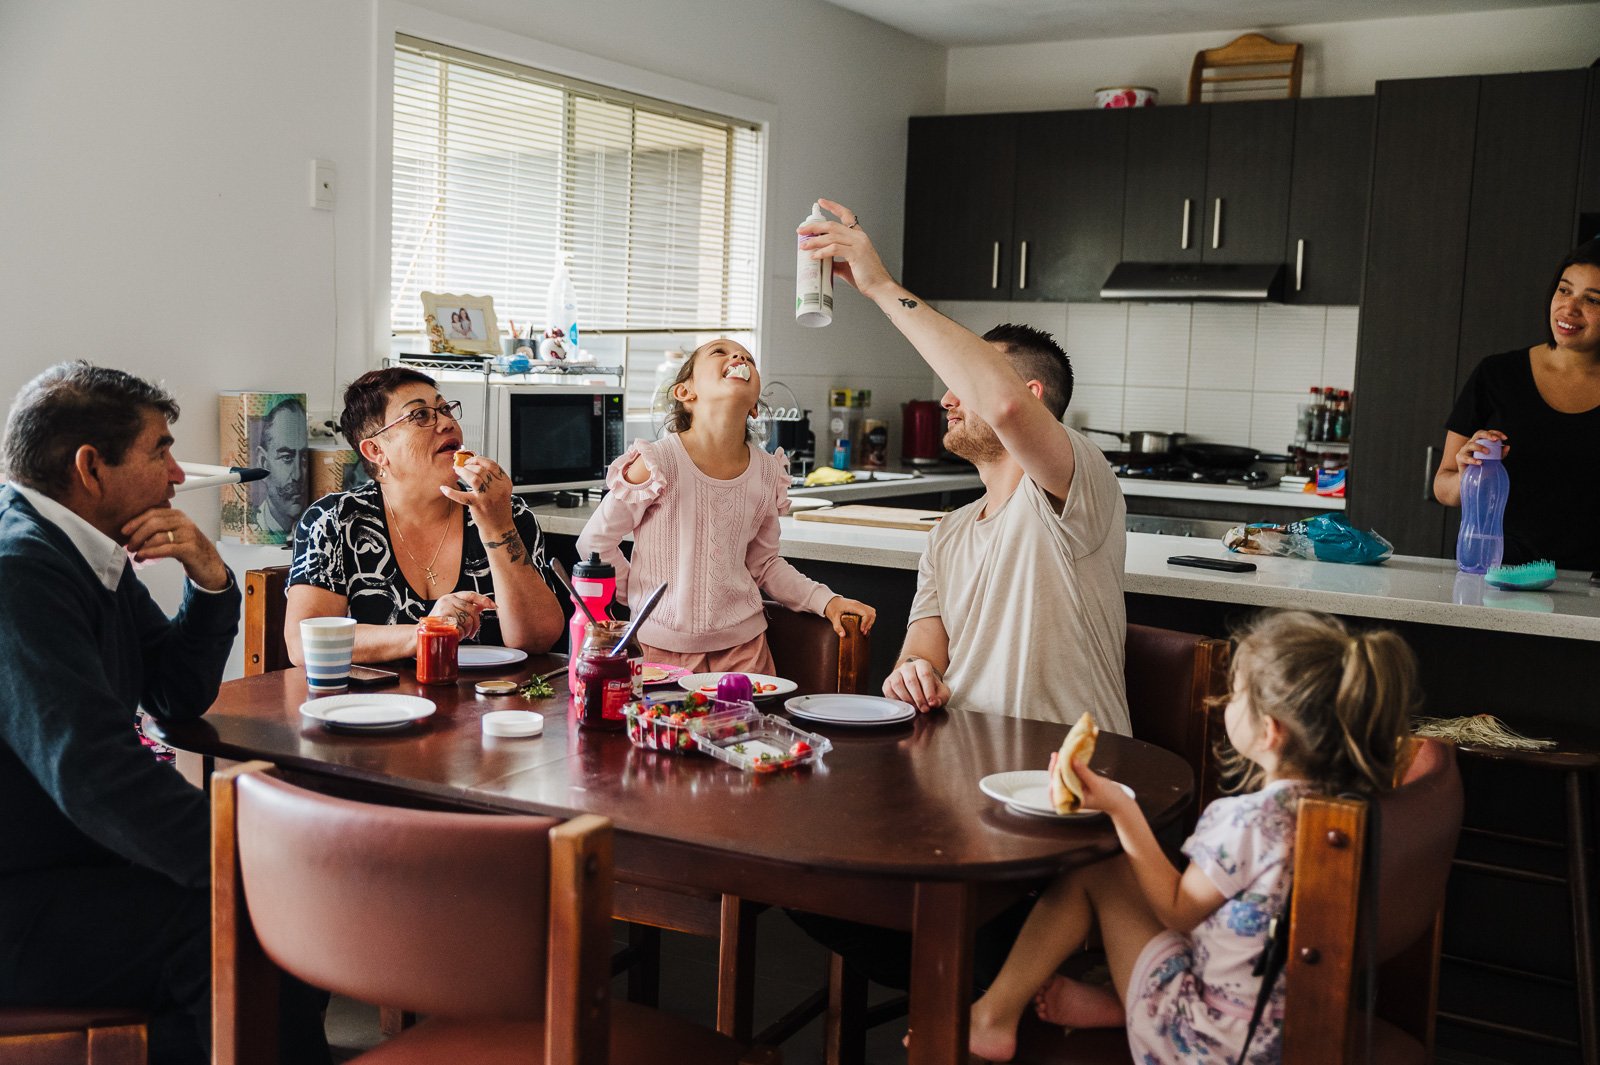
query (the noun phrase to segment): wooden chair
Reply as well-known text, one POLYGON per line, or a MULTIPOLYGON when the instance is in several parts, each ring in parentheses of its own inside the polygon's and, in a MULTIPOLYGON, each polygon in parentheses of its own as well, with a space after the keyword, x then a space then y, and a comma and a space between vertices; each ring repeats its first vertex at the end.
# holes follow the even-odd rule
MULTIPOLYGON (((1322 797, 1303 798, 1298 817, 1286 991, 1283 1061, 1301 1065, 1400 1065, 1431 1061, 1444 893, 1462 817, 1463 795, 1453 746, 1440 741, 1411 739, 1398 773, 1403 784, 1378 800, 1376 833, 1365 801, 1322 797), (1363 945, 1371 942, 1377 988, 1369 1057, 1366 1036, 1368 1015, 1356 991, 1365 973, 1363 945), (1373 902, 1361 902, 1364 878, 1373 902)), ((1025 1017, 1016 1062, 1020 1065, 1131 1065, 1125 1033, 1120 1028, 1067 1032, 1025 1017)))
POLYGON ((133 1011, 116 1009, 0 1007, 0 1060, 10 1065, 144 1065, 147 1060, 147 1033, 143 1014, 133 1011))
POLYGON ((244 675, 250 676, 287 668, 291 665, 285 643, 284 630, 286 608, 285 595, 289 571, 288 565, 246 571, 244 586, 244 675))
POLYGON ((612 841, 609 821, 591 816, 570 820, 427 811, 371 805, 307 791, 277 778, 266 763, 255 762, 219 773, 213 785, 213 887, 215 1060, 221 1065, 276 1062, 276 971, 360 1000, 396 1002, 428 1018, 356 1059, 382 1065, 446 1061, 514 1061, 600 1065, 606 1062, 776 1062, 772 1051, 745 1052, 735 1041, 667 1014, 608 1000, 612 841))
POLYGON ((1224 46, 1200 51, 1196 54, 1189 77, 1187 103, 1213 102, 1224 95, 1242 95, 1249 94, 1250 98, 1262 98, 1259 93, 1280 90, 1288 99, 1300 96, 1303 62, 1303 46, 1298 43, 1280 43, 1259 34, 1248 33, 1224 46), (1202 96, 1208 86, 1213 88, 1211 97, 1202 96))
POLYGON ((1221 793, 1213 748, 1224 735, 1221 702, 1228 693, 1229 642, 1190 633, 1129 623, 1125 643, 1125 682, 1133 736, 1183 756, 1195 774, 1197 800, 1184 826, 1191 829, 1201 810, 1221 793))

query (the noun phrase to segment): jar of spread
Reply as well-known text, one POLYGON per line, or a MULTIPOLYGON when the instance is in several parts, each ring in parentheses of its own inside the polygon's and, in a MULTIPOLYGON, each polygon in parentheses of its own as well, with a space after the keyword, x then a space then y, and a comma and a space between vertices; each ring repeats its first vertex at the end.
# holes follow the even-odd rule
POLYGON ((580 727, 590 729, 621 729, 627 723, 622 709, 633 697, 633 676, 627 647, 611 652, 628 625, 622 621, 602 621, 588 626, 575 671, 576 682, 572 691, 572 706, 580 727))
POLYGON ((441 685, 457 683, 459 675, 458 651, 461 633, 451 619, 428 615, 422 619, 417 628, 416 678, 419 684, 441 685))

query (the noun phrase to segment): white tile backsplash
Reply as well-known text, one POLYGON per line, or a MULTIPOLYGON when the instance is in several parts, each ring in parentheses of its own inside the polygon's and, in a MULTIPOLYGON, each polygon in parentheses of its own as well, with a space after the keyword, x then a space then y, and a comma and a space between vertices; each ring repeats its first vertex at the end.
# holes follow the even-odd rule
MULTIPOLYGON (((942 312, 980 334, 1000 322, 1014 321, 1052 332, 1071 358, 1077 386, 1065 421, 1076 428, 1186 432, 1199 441, 1248 445, 1271 453, 1285 450, 1295 435, 1297 409, 1313 386, 1353 388, 1359 308, 1262 304, 1032 303, 949 301, 937 305, 942 312)), ((1115 446, 1108 437, 1093 438, 1107 448, 1115 446)), ((944 388, 934 381, 935 395, 944 388)))
MULTIPOLYGON (((1075 384, 1074 391, 1065 419, 1066 423, 1074 428, 1082 430, 1089 427, 1116 432, 1124 431, 1123 412, 1124 390, 1121 385, 1091 385, 1075 384)), ((1115 447, 1110 438, 1096 435, 1092 438, 1104 448, 1115 447)))
POLYGON ((1143 431, 1166 432, 1179 431, 1185 420, 1187 391, 1181 388, 1160 388, 1129 385, 1124 392, 1124 423, 1129 431, 1143 431))
POLYGON ((1353 390, 1356 363, 1359 311, 1358 307, 1335 306, 1328 307, 1323 359, 1322 386, 1353 390))
POLYGON ((1304 392, 1312 386, 1324 384, 1321 378, 1327 308, 1321 306, 1309 307, 1263 304, 1258 307, 1254 392, 1304 392))
POLYGON ((1127 347, 1127 306, 1119 303, 1077 303, 1067 305, 1065 349, 1072 363, 1076 382, 1091 384, 1120 386, 1124 384, 1127 347))
POLYGON ((1253 305, 1239 305, 1206 303, 1194 305, 1190 339, 1189 382, 1192 389, 1241 389, 1247 391, 1253 388, 1257 323, 1257 308, 1253 305))
POLYGON ((1128 357, 1126 382, 1129 386, 1185 388, 1189 382, 1189 357, 1191 306, 1186 304, 1132 304, 1129 309, 1128 330, 1128 357))
POLYGON ((1192 441, 1229 444, 1249 440, 1251 432, 1252 393, 1244 390, 1216 390, 1190 389, 1187 393, 1187 404, 1184 430, 1192 441))

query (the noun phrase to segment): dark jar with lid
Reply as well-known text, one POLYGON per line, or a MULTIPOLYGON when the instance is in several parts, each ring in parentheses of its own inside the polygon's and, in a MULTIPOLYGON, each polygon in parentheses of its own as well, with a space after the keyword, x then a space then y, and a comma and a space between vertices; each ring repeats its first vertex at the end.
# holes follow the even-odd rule
POLYGON ((628 647, 612 651, 628 625, 622 621, 602 621, 588 626, 582 648, 578 655, 572 692, 572 706, 581 728, 619 730, 627 724, 623 709, 633 697, 633 674, 628 647))
POLYGON ((417 628, 416 678, 418 683, 426 685, 455 684, 459 677, 459 656, 460 631, 450 619, 430 615, 422 619, 417 628))

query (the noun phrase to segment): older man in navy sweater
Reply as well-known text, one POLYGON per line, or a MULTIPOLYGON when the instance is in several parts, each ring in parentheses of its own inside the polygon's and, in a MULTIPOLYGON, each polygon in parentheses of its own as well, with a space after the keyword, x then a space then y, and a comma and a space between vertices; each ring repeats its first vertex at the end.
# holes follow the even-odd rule
MULTIPOLYGON (((204 796, 142 747, 133 727, 137 708, 166 720, 198 717, 212 704, 238 623, 241 593, 213 544, 169 499, 184 476, 170 452, 178 406, 166 392, 126 373, 78 362, 51 367, 19 392, 7 421, 3 451, 7 485, 0 489, 0 812, 0 1004, 139 1006, 151 1011, 151 1062, 205 1062, 209 1045, 209 816, 204 796), (177 559, 188 577, 177 617, 166 617, 133 572, 134 562, 177 559)), ((318 1017, 303 1010, 303 992, 286 995, 286 1010, 303 1018, 285 1025, 285 1060, 328 1060, 318 1017)))

